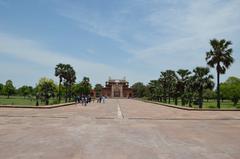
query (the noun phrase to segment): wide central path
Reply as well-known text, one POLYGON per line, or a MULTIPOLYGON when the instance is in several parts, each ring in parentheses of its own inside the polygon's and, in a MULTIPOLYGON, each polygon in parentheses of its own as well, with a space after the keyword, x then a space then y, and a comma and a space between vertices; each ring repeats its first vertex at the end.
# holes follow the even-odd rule
POLYGON ((36 159, 40 158, 47 159, 133 159, 193 159, 240 159, 240 112, 208 112, 188 111, 176 109, 129 99, 108 99, 105 104, 92 103, 85 107, 80 104, 53 109, 47 110, 25 109, 8 109, 4 108, 0 109, 0 158, 7 159, 36 159))

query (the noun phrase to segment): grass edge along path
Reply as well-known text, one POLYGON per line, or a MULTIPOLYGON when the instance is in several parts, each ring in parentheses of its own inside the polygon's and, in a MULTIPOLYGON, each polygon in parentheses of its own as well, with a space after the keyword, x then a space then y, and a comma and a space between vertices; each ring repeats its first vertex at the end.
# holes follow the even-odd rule
POLYGON ((179 106, 165 103, 153 101, 148 100, 144 99, 137 99, 135 100, 143 101, 143 102, 155 104, 169 107, 179 109, 191 111, 240 111, 240 109, 234 108, 223 108, 219 109, 215 108, 205 108, 199 109, 201 108, 195 108, 183 106, 179 106))
POLYGON ((74 102, 68 102, 70 103, 65 103, 50 105, 33 106, 29 105, 0 105, 0 108, 25 108, 40 109, 48 109, 61 107, 66 106, 73 105, 76 103, 74 102))

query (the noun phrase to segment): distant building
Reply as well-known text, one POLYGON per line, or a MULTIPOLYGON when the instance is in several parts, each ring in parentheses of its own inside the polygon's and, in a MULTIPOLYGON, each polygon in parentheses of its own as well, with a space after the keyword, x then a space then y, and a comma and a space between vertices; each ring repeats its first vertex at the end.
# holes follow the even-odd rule
POLYGON ((133 92, 131 88, 129 88, 129 84, 126 80, 126 78, 120 79, 111 79, 109 76, 109 79, 106 83, 104 88, 102 88, 101 95, 112 98, 129 98, 133 96, 133 92))

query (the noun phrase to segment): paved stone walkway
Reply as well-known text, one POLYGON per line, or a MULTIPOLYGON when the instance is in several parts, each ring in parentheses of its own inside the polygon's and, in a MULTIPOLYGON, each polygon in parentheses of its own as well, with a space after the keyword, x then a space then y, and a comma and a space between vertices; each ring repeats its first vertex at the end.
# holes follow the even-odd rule
POLYGON ((207 112, 189 111, 176 109, 129 99, 109 99, 105 104, 91 103, 86 107, 79 105, 75 105, 47 110, 4 108, 0 109, 0 159, 37 159, 41 158, 46 159, 127 159, 192 159, 240 159, 240 112, 207 112))

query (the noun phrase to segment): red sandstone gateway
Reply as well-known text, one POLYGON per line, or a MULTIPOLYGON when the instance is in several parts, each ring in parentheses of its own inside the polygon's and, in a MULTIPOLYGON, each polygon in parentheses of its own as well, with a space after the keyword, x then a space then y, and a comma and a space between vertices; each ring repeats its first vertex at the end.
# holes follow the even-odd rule
POLYGON ((109 77, 109 79, 106 83, 105 87, 103 89, 102 87, 101 95, 112 98, 128 98, 132 97, 133 93, 132 89, 130 88, 129 87, 129 83, 127 82, 125 77, 122 79, 111 79, 111 77, 109 77))

